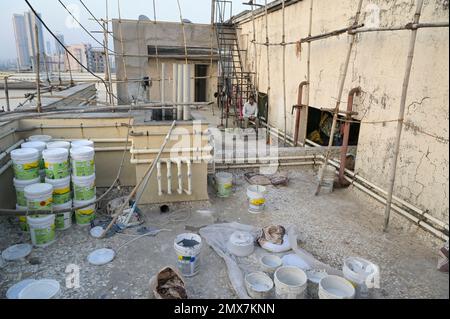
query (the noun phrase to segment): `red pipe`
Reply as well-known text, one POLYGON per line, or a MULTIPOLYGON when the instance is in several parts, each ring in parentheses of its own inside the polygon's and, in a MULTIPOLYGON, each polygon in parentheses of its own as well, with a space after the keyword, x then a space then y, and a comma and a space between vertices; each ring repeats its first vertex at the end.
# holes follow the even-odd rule
POLYGON ((304 81, 300 83, 298 93, 298 98, 297 105, 293 107, 297 109, 295 126, 294 141, 294 146, 298 146, 298 141, 300 126, 301 113, 301 109, 303 105, 303 88, 309 83, 306 81, 304 81))
POLYGON ((344 134, 343 139, 343 143, 341 149, 340 164, 339 177, 339 181, 342 186, 348 183, 345 179, 346 159, 347 158, 348 146, 350 131, 350 122, 348 122, 351 118, 351 113, 353 110, 354 97, 361 94, 361 87, 357 87, 350 90, 348 97, 347 110, 347 120, 344 124, 343 133, 344 134))

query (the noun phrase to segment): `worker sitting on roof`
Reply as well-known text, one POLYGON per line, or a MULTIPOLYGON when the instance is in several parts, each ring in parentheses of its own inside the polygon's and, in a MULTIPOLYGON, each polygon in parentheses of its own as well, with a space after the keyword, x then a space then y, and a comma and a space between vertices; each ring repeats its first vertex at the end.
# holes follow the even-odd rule
POLYGON ((257 129, 259 128, 258 110, 258 106, 253 95, 252 94, 249 98, 248 102, 244 104, 243 110, 243 114, 245 129, 247 129, 249 125, 249 121, 254 121, 257 129))

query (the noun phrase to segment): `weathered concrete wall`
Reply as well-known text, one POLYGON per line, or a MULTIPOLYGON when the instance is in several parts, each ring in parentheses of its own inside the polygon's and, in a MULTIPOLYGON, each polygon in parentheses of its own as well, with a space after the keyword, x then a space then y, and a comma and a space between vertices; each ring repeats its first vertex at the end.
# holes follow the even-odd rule
MULTIPOLYGON (((419 29, 407 101, 406 126, 403 132, 395 194, 423 209, 428 209, 433 216, 448 222, 449 214, 448 195, 449 191, 448 176, 449 149, 448 144, 449 114, 448 97, 449 47, 448 28, 419 29)), ((410 37, 410 31, 359 33, 352 55, 344 92, 344 109, 347 94, 351 88, 361 86, 363 94, 356 102, 357 119, 362 120, 356 167, 358 173, 387 190, 397 122, 400 100, 410 37), (367 123, 380 121, 388 121, 384 123, 367 123)), ((312 42, 311 49, 311 105, 331 108, 335 106, 339 83, 339 75, 342 71, 350 39, 347 34, 312 42)), ((329 1, 314 0, 312 36, 349 26, 353 23, 358 0, 329 1)), ((416 0, 391 1, 383 0, 370 0, 363 3, 362 22, 370 22, 372 8, 380 8, 380 27, 400 26, 413 21, 416 0)), ((300 56, 296 56, 296 45, 290 45, 286 48, 288 133, 292 135, 295 118, 290 113, 292 105, 296 104, 299 82, 306 80, 307 68, 307 44, 303 44, 300 56)), ((270 59, 271 91, 270 98, 270 124, 284 129, 282 71, 282 47, 270 46, 270 59)), ((266 46, 258 45, 254 53, 252 20, 241 21, 240 39, 242 48, 247 49, 247 70, 258 70, 259 91, 267 92, 267 65, 266 46)), ((301 1, 286 7, 286 42, 296 41, 308 35, 310 1, 301 1)), ((426 0, 422 13, 421 22, 449 22, 448 1, 438 0, 426 0)), ((282 11, 278 10, 269 15, 269 37, 271 43, 280 43, 282 38, 282 11)), ((265 16, 259 16, 256 20, 256 42, 265 43, 265 16)), ((302 134, 303 138, 306 130, 305 113, 303 113, 302 134)))
MULTIPOLYGON (((150 95, 151 101, 160 101, 161 84, 159 80, 161 76, 161 63, 166 63, 166 79, 171 80, 166 82, 166 101, 172 101, 172 63, 185 63, 185 57, 175 59, 171 57, 147 58, 148 52, 148 46, 184 48, 185 44, 182 25, 180 23, 166 22, 151 23, 147 21, 125 20, 119 21, 113 20, 113 30, 115 39, 114 44, 115 51, 119 54, 116 58, 116 72, 118 81, 123 81, 127 79, 129 83, 117 83, 118 97, 122 100, 120 104, 127 104, 131 102, 130 97, 136 89, 136 81, 148 75, 154 80, 150 95)), ((210 25, 198 24, 184 24, 187 47, 208 48, 212 47, 217 48, 216 38, 210 25)), ((208 100, 214 100, 213 95, 217 87, 217 78, 218 66, 217 61, 211 63, 211 58, 207 56, 188 63, 209 65, 207 86, 208 100)), ((193 98, 194 86, 194 80, 192 80, 191 86, 193 98)))

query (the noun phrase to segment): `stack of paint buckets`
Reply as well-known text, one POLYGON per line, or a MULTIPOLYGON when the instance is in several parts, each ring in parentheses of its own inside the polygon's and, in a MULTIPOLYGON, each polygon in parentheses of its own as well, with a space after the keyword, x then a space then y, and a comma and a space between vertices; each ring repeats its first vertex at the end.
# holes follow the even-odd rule
MULTIPOLYGON (((30 136, 29 142, 22 144, 22 148, 11 152, 15 176, 14 181, 17 198, 17 210, 23 211, 56 210, 64 210, 76 207, 88 206, 76 211, 76 220, 79 225, 88 225, 95 217, 95 203, 96 199, 94 154, 93 143, 89 141, 76 141, 71 143, 62 141, 51 142, 51 136, 30 136), (73 178, 74 201, 72 201, 70 163, 74 165, 73 178), (73 153, 69 160, 69 152, 73 153), (41 177, 43 171, 45 176, 41 177)), ((55 215, 43 215, 23 216, 19 218, 20 226, 24 231, 30 231, 33 244, 38 247, 46 247, 55 241, 55 230, 66 230, 72 226, 72 213, 68 212, 55 215)))
POLYGON ((95 153, 92 141, 81 140, 83 141, 72 141, 71 150, 72 182, 73 189, 74 207, 82 207, 75 211, 75 218, 78 225, 90 225, 91 222, 95 217, 96 188, 95 179, 95 163, 94 159, 95 153))

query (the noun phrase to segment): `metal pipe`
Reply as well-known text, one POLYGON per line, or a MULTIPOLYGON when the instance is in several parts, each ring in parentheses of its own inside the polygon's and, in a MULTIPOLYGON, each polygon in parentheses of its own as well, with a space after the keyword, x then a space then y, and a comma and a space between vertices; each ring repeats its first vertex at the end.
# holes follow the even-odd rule
POLYGON ((158 162, 157 165, 157 175, 158 191, 158 195, 161 196, 163 195, 162 188, 162 181, 161 166, 161 162, 158 162))
MULTIPOLYGON (((191 101, 191 82, 190 78, 191 70, 191 65, 189 64, 184 64, 183 67, 183 102, 186 103, 190 103, 191 101)), ((183 108, 183 121, 187 121, 191 119, 190 105, 184 105, 183 108)))
POLYGON ((172 66, 172 73, 173 71, 172 80, 172 102, 174 103, 178 103, 178 65, 174 63, 172 66))
POLYGON ((295 124, 294 143, 294 147, 298 146, 298 140, 300 127, 301 111, 301 107, 303 104, 303 88, 309 83, 306 81, 304 81, 300 83, 298 93, 298 97, 297 106, 293 107, 296 108, 296 120, 295 124))
MULTIPOLYGON (((350 113, 347 113, 347 120, 344 124, 344 130, 343 143, 341 149, 340 162, 341 160, 339 171, 339 181, 343 186, 346 182, 344 178, 346 159, 348 150, 348 146, 350 131, 350 123, 351 117, 350 113)), ((361 91, 360 86, 355 88, 351 89, 348 96, 347 111, 348 112, 353 112, 353 107, 354 99, 355 95, 360 95, 361 91)))
MULTIPOLYGON (((161 79, 160 83, 161 93, 161 102, 164 103, 165 103, 166 99, 165 98, 165 94, 166 76, 166 65, 167 64, 163 63, 161 65, 161 79)), ((164 121, 165 117, 165 110, 162 110, 162 118, 164 121)))
MULTIPOLYGON (((388 228, 394 188, 396 177, 396 173, 400 149, 400 145, 405 114, 407 96, 415 48, 418 29, 412 29, 411 34, 407 60, 402 89, 399 114, 398 118, 396 138, 395 141, 394 152, 391 165, 391 170, 389 176, 389 185, 387 199, 387 203, 385 211, 385 217, 383 230, 386 232, 388 228)), ((414 17, 414 22, 415 24, 419 23, 424 0, 418 0, 416 10, 414 17)))
POLYGON ((171 164, 171 160, 167 160, 166 162, 167 168, 167 193, 168 195, 172 195, 172 173, 171 164))
POLYGON ((183 187, 182 170, 182 163, 181 159, 176 159, 175 161, 177 165, 177 169, 178 185, 178 193, 179 195, 183 194, 183 187))
MULTIPOLYGON (((193 163, 203 161, 207 162, 213 159, 212 156, 194 156, 190 157, 190 159, 193 163)), ((149 164, 153 163, 154 160, 152 159, 141 159, 131 158, 130 161, 131 164, 149 164)), ((176 159, 162 158, 161 161, 166 161, 170 160, 174 163, 178 163, 176 159)))
MULTIPOLYGON (((209 152, 213 149, 212 146, 204 146, 206 147, 198 148, 173 148, 169 151, 171 152, 203 152, 209 152)), ((153 154, 158 152, 160 150, 154 149, 140 149, 132 148, 130 152, 132 153, 130 154, 153 154)))
MULTIPOLYGON (((177 86, 177 103, 183 102, 183 83, 184 85, 183 76, 184 76, 183 71, 183 67, 182 63, 177 65, 178 70, 177 75, 178 73, 177 86)), ((183 106, 178 105, 177 110, 177 119, 180 121, 184 120, 183 119, 183 106)))
POLYGON ((185 191, 188 196, 191 196, 192 194, 192 164, 190 160, 185 160, 185 162, 187 165, 187 173, 188 185, 188 189, 185 191))
POLYGON ((0 161, 4 159, 7 156, 14 150, 16 149, 24 143, 24 140, 21 140, 19 141, 5 150, 4 152, 0 153, 0 161))

